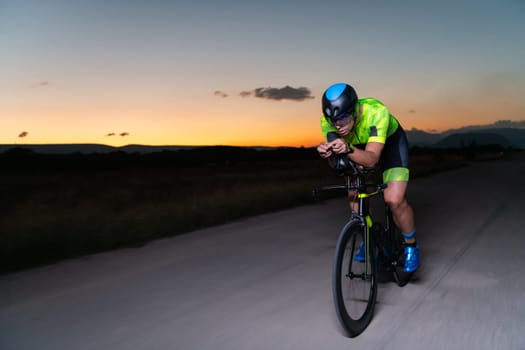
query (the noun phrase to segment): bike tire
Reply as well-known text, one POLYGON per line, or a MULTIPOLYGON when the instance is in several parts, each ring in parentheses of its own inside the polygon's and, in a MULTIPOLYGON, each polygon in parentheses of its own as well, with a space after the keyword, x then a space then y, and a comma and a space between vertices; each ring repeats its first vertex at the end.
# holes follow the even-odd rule
POLYGON ((366 226, 359 220, 351 220, 341 231, 337 244, 333 263, 332 286, 333 296, 337 317, 350 338, 355 337, 364 331, 372 319, 377 295, 377 269, 376 260, 377 252, 372 235, 369 235, 368 249, 366 249, 365 262, 358 262, 353 259, 359 248, 360 243, 366 240, 366 226))

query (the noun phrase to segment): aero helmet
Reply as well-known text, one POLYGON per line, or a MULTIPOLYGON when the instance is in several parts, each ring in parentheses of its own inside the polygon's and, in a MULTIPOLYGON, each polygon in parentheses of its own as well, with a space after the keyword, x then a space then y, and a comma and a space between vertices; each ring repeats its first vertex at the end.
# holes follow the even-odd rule
POLYGON ((356 92, 350 85, 343 83, 337 83, 327 88, 322 97, 322 108, 325 118, 333 122, 353 114, 355 118, 355 109, 358 98, 356 92))

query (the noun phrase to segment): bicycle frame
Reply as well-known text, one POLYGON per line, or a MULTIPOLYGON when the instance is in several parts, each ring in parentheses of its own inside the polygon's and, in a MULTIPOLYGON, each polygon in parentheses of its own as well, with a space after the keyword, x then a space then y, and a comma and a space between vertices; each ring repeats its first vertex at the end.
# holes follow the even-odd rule
MULTIPOLYGON (((370 198, 383 193, 384 189, 387 188, 387 184, 373 182, 368 184, 365 180, 365 175, 374 171, 375 169, 371 168, 367 169, 363 169, 356 174, 345 174, 345 185, 333 185, 321 187, 313 191, 315 195, 318 191, 339 189, 343 189, 347 191, 357 191, 358 207, 357 213, 353 211, 349 221, 355 220, 359 220, 365 228, 365 245, 368 254, 371 248, 370 231, 373 224, 373 219, 370 214, 368 209, 366 209, 366 201, 370 198), (375 188, 371 193, 366 191, 371 187, 375 188)), ((367 264, 365 273, 368 274, 369 265, 367 264)))
POLYGON ((384 190, 388 185, 381 182, 367 183, 365 181, 365 175, 373 171, 373 169, 365 169, 364 171, 354 175, 345 175, 345 185, 336 185, 324 186, 313 190, 313 195, 315 196, 317 192, 328 190, 343 189, 347 191, 357 191, 358 205, 358 212, 352 212, 352 218, 357 217, 366 218, 369 214, 368 210, 365 212, 365 202, 367 199, 383 193, 384 190), (370 192, 365 191, 371 187, 375 187, 374 191, 370 192))
MULTIPOLYGON (((370 214, 368 206, 366 206, 366 201, 370 198, 383 193, 384 189, 387 187, 386 184, 379 183, 367 184, 365 181, 365 174, 358 174, 354 176, 346 175, 346 181, 347 187, 349 191, 355 190, 357 193, 358 205, 358 209, 357 213, 352 213, 350 220, 357 220, 361 221, 361 224, 365 226, 365 242, 366 256, 371 256, 370 251, 372 248, 370 234, 373 223, 373 219, 370 214), (367 188, 374 187, 373 192, 367 192, 367 188)), ((370 274, 370 265, 368 262, 365 267, 365 274, 370 274)))

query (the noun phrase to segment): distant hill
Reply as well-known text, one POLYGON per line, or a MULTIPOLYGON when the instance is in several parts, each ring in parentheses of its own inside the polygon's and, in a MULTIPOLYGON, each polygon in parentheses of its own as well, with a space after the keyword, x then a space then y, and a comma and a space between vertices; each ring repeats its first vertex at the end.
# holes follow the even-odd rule
POLYGON ((451 129, 444 132, 444 134, 463 133, 468 132, 481 131, 485 131, 489 129, 525 129, 525 120, 520 121, 500 120, 492 124, 484 125, 470 125, 455 129, 451 129))
POLYGON ((463 148, 476 145, 476 146, 485 145, 498 145, 507 148, 512 146, 508 139, 501 135, 496 133, 478 132, 468 132, 466 133, 458 133, 447 136, 442 139, 438 142, 433 145, 434 147, 441 148, 463 148))
MULTIPOLYGON (((494 144, 500 145, 504 147, 509 147, 525 149, 525 128, 503 127, 494 127, 472 126, 458 129, 448 130, 442 133, 430 133, 417 129, 413 129, 406 132, 410 146, 435 147, 460 147, 461 144, 470 145, 469 140, 481 145, 494 144)), ((496 123, 493 125, 501 125, 504 123, 496 123)))
POLYGON ((174 151, 192 149, 198 148, 200 146, 155 146, 133 145, 127 145, 120 147, 114 148, 115 151, 122 151, 130 153, 149 153, 167 151, 174 151))
POLYGON ((430 133, 420 130, 414 128, 406 132, 410 147, 411 146, 421 146, 425 147, 431 146, 438 142, 443 138, 443 134, 439 133, 430 133))
POLYGON ((505 137, 509 142, 512 147, 520 148, 525 150, 525 129, 507 128, 497 128, 493 129, 488 129, 483 132, 488 132, 496 134, 505 137))
POLYGON ((58 171, 115 170, 153 168, 182 168, 191 167, 204 169, 213 166, 232 166, 236 164, 261 164, 269 162, 285 162, 303 160, 314 160, 321 161, 315 148, 281 147, 268 148, 254 147, 219 146, 202 146, 188 149, 184 148, 176 151, 170 150, 154 152, 131 152, 121 151, 117 147, 115 152, 97 153, 83 153, 79 152, 59 154, 55 153, 38 153, 29 148, 12 148, 4 152, 0 152, 0 170, 37 172, 58 171))
POLYGON ((103 153, 107 153, 121 151, 128 153, 147 153, 160 152, 165 150, 172 151, 197 148, 199 146, 154 146, 132 145, 128 145, 120 147, 116 147, 98 144, 2 144, 0 147, 0 153, 12 149, 17 148, 30 150, 36 153, 47 154, 65 154, 80 153, 84 154, 103 153))
MULTIPOLYGON (((28 150, 40 154, 71 154, 76 153, 87 154, 119 152, 144 154, 167 151, 175 151, 208 148, 219 148, 223 147, 227 148, 231 146, 184 146, 170 145, 158 146, 136 145, 129 145, 118 147, 96 144, 0 144, 0 153, 7 151, 7 150, 18 149, 28 150)), ((246 148, 260 151, 281 149, 290 147, 276 147, 255 146, 251 147, 230 147, 233 148, 246 148)))
POLYGON ((23 149, 27 149, 37 153, 46 154, 59 154, 82 153, 90 154, 91 153, 106 153, 111 152, 116 150, 115 148, 110 146, 98 144, 0 144, 0 152, 4 152, 11 149, 18 148, 23 149))

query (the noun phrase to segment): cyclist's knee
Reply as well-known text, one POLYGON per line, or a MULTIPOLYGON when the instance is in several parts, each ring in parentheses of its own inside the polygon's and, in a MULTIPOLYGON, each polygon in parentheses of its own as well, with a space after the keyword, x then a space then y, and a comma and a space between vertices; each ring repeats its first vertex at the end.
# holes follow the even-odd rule
POLYGON ((348 193, 348 198, 350 202, 358 201, 357 200, 357 191, 353 190, 349 190, 348 193))
POLYGON ((408 204, 405 198, 401 196, 385 196, 384 200, 391 210, 395 211, 396 209, 400 209, 408 204))

